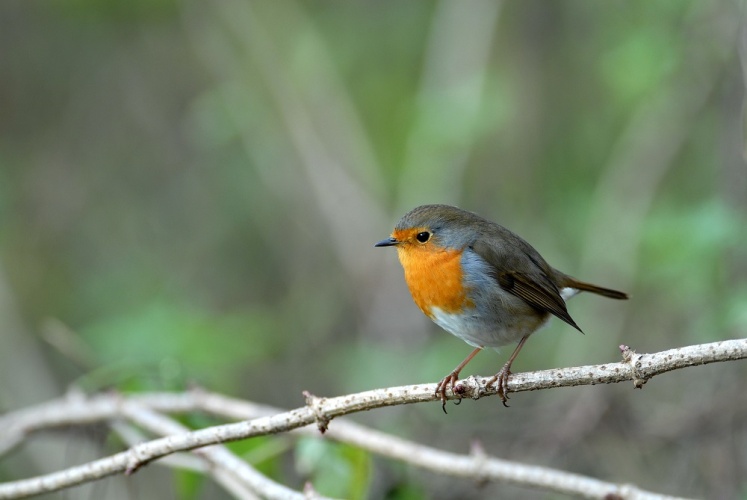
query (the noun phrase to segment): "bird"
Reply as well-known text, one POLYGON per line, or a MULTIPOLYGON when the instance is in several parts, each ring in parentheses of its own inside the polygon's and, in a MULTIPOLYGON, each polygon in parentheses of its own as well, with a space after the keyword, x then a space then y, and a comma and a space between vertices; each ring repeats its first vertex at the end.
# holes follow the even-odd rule
POLYGON ((395 247, 404 272, 405 280, 414 301, 421 311, 440 327, 469 344, 475 349, 436 385, 435 395, 442 401, 442 410, 446 412, 446 391, 450 388, 452 392, 463 368, 485 347, 496 348, 518 342, 505 364, 488 382, 488 388, 496 383, 496 391, 504 406, 508 406, 507 384, 512 364, 529 337, 555 316, 577 330, 584 333, 568 312, 565 302, 578 293, 584 291, 619 300, 629 299, 626 293, 581 281, 550 266, 534 247, 509 229, 469 211, 443 204, 430 204, 416 207, 401 217, 390 236, 374 245, 378 247, 395 247))

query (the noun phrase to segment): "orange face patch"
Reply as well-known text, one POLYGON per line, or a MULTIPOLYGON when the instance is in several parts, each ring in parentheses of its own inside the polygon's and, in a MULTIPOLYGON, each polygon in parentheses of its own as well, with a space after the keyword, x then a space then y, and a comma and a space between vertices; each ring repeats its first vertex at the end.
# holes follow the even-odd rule
POLYGON ((432 317, 432 308, 436 307, 447 313, 458 313, 475 305, 467 296, 462 282, 463 274, 461 267, 461 252, 437 247, 428 242, 424 244, 417 241, 413 237, 423 229, 411 229, 404 231, 396 231, 392 236, 402 243, 397 246, 399 259, 404 269, 405 279, 415 303, 427 316, 432 317))
POLYGON ((423 231, 427 231, 427 228, 421 227, 417 227, 415 228, 403 229, 397 230, 395 229, 391 235, 394 238, 398 241, 406 243, 418 243, 415 238, 417 234, 423 231))

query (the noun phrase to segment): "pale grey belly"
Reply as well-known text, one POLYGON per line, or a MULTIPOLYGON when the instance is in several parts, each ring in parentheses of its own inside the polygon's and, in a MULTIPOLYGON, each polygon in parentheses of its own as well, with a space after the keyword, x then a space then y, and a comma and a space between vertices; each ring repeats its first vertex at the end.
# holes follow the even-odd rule
POLYGON ((533 311, 534 314, 528 315, 521 313, 515 315, 505 310, 500 319, 495 316, 485 319, 476 308, 465 314, 454 314, 445 312, 437 308, 432 309, 433 320, 442 328, 475 347, 498 347, 517 342, 523 337, 532 333, 545 324, 549 318, 549 314, 540 315, 533 311))
MULTIPOLYGON (((509 344, 516 343, 524 337, 531 334, 547 324, 551 316, 548 312, 541 314, 521 299, 503 290, 493 289, 491 298, 482 297, 474 307, 460 314, 448 313, 434 307, 431 312, 434 322, 447 331, 475 347, 499 347, 509 344)), ((576 290, 568 289, 563 289, 560 294, 566 300, 575 295, 576 290)))

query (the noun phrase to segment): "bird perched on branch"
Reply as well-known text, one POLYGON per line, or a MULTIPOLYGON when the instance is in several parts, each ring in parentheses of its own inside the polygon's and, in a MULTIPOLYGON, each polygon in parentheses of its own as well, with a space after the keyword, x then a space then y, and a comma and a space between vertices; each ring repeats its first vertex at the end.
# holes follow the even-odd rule
POLYGON ((503 403, 507 407, 507 382, 512 364, 529 336, 547 322, 551 316, 556 316, 576 329, 581 330, 567 311, 566 301, 580 291, 586 291, 614 299, 628 299, 628 294, 581 281, 551 267, 531 245, 507 228, 467 211, 448 205, 424 205, 411 210, 400 219, 390 237, 377 243, 377 247, 395 246, 413 300, 423 313, 448 332, 460 338, 475 348, 460 364, 440 381, 436 389, 445 410, 447 388, 453 390, 461 371, 472 358, 485 347, 495 348, 518 341, 516 348, 499 372, 488 382, 494 384, 503 403))

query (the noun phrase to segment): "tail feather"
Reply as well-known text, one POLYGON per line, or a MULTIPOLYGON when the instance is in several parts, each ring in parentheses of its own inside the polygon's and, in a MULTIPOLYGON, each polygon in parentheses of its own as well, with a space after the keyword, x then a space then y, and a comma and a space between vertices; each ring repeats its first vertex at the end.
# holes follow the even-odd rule
POLYGON ((610 298, 620 300, 626 300, 630 296, 626 293, 580 281, 570 277, 566 281, 563 286, 593 293, 610 298))

